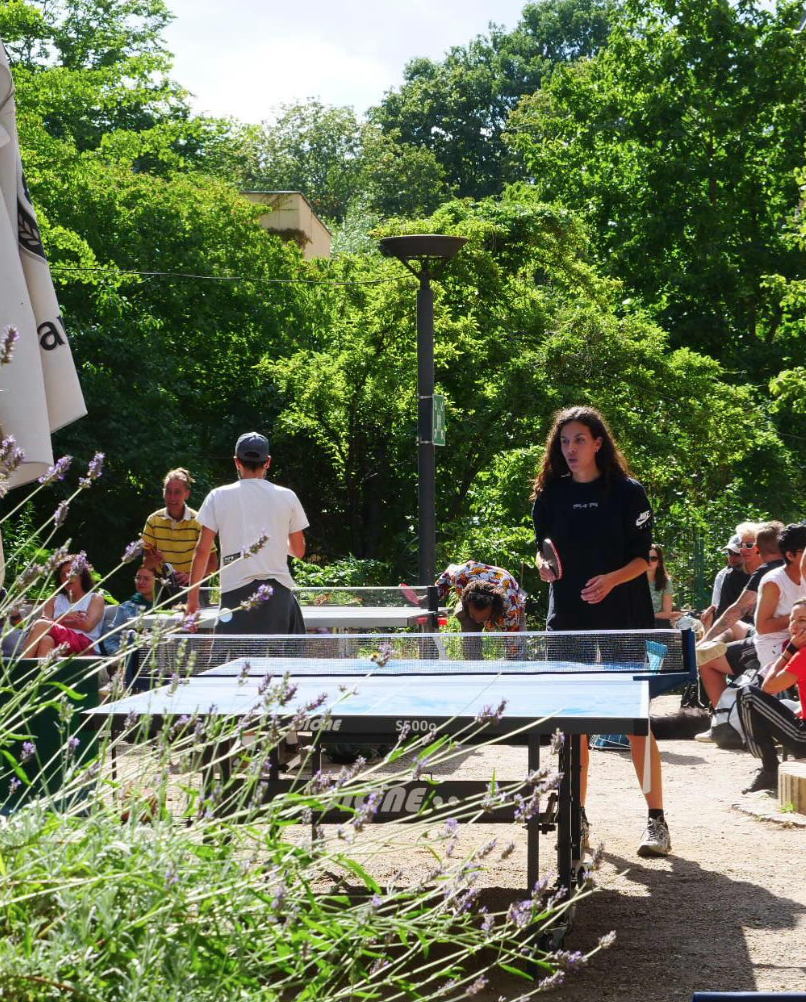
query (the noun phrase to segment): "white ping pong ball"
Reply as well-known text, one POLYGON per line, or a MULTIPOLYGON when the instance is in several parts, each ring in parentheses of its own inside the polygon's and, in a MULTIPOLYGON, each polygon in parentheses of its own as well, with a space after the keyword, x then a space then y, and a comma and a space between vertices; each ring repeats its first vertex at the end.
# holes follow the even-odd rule
POLYGON ((232 621, 232 610, 225 608, 221 608, 218 617, 219 621, 225 623, 232 621))

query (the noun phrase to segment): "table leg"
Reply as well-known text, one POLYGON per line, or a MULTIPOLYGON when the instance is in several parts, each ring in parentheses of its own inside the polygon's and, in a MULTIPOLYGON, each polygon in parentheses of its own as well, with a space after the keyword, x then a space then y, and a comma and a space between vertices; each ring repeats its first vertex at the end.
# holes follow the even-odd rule
MULTIPOLYGON (((527 892, 532 892, 539 878, 539 849, 540 817, 539 812, 526 822, 527 834, 527 892)), ((528 737, 528 768, 530 772, 536 772, 540 767, 540 735, 533 733, 528 737)))

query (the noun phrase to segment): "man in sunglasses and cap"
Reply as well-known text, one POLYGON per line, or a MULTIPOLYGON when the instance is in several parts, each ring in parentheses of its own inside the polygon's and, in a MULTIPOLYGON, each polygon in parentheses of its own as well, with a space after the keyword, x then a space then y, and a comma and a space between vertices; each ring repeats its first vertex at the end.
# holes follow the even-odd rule
MULTIPOLYGON (((221 595, 222 615, 215 632, 231 634, 294 634, 306 632, 300 607, 292 591, 294 584, 288 568, 288 554, 301 559, 305 552, 304 530, 309 523, 296 494, 265 479, 271 460, 268 438, 256 432, 240 435, 236 443, 234 461, 239 480, 209 492, 196 516, 203 527, 194 555, 191 571, 191 586, 197 586, 203 577, 215 536, 219 536, 221 595), (238 608, 249 599, 251 608, 238 608)), ((188 615, 199 609, 199 587, 192 587, 188 597, 188 615)))

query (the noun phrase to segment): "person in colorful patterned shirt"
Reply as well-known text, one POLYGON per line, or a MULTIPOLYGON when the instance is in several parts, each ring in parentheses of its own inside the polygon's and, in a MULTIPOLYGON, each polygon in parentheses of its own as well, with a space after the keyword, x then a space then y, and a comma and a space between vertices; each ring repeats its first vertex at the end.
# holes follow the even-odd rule
POLYGON ((512 575, 505 569, 471 560, 461 565, 449 565, 436 581, 440 602, 444 602, 449 594, 456 593, 460 600, 454 612, 464 631, 476 631, 482 629, 506 632, 519 632, 525 629, 526 594, 512 575))

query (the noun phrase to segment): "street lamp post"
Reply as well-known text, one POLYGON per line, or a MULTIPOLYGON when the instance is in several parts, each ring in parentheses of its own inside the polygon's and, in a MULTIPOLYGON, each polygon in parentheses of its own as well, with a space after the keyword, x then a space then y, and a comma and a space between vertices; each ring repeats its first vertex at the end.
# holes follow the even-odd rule
POLYGON ((386 237, 379 242, 383 255, 396 257, 418 279, 417 312, 418 414, 418 574, 419 585, 432 586, 435 580, 436 562, 436 496, 434 429, 434 324, 432 279, 438 278, 447 263, 468 240, 462 237, 426 234, 386 237))

